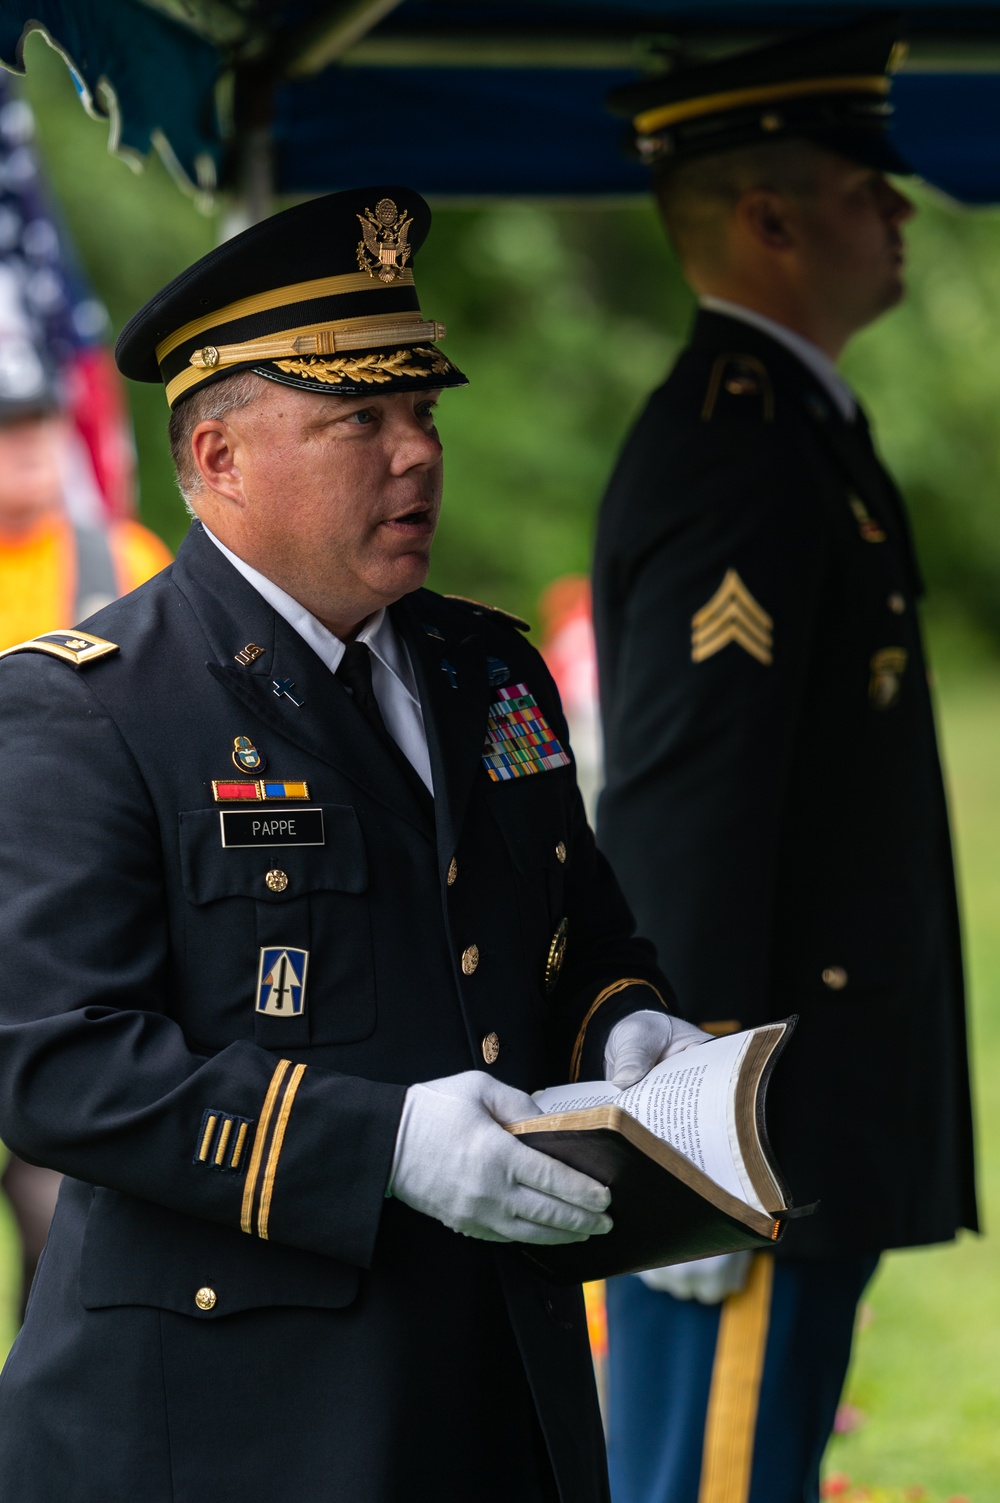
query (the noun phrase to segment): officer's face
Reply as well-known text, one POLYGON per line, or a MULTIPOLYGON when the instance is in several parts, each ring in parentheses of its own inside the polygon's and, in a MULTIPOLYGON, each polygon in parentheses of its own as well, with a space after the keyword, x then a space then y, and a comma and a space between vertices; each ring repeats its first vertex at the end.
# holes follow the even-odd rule
POLYGON ((818 154, 814 191, 802 199, 798 243, 801 274, 814 297, 832 312, 836 311, 846 334, 863 327, 899 301, 904 292, 904 252, 902 226, 915 213, 913 204, 878 171, 827 151, 818 154))
POLYGON ((418 392, 347 399, 304 392, 268 382, 258 398, 220 423, 201 426, 225 430, 221 462, 224 494, 209 497, 203 519, 236 553, 292 595, 342 637, 350 635, 372 613, 424 584, 442 498, 442 451, 433 420, 438 393, 418 392))

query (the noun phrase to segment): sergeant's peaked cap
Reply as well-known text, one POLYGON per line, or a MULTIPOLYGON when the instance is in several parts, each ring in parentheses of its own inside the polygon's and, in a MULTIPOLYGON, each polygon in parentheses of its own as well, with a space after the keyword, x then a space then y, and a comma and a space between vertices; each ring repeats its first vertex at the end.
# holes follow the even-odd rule
POLYGON ((912 170, 888 140, 890 73, 904 51, 899 39, 899 17, 886 15, 848 25, 799 33, 779 42, 690 67, 684 67, 617 88, 608 96, 608 108, 631 119, 634 153, 654 167, 663 168, 675 161, 787 137, 804 137, 878 170, 907 174, 912 170))
POLYGON ((228 240, 179 275, 132 317, 117 340, 116 359, 122 374, 137 381, 164 382, 170 406, 222 377, 248 369, 277 382, 313 392, 350 397, 466 384, 466 378, 434 345, 446 332, 442 324, 423 318, 414 286, 412 260, 427 236, 432 215, 421 196, 404 187, 376 186, 328 195, 280 212, 228 240))

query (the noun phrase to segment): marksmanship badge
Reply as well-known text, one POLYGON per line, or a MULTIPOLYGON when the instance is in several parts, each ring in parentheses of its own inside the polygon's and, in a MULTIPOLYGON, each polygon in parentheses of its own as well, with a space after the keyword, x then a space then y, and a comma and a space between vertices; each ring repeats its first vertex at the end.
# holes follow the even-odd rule
POLYGON ((392 282, 402 273, 411 255, 411 248, 408 242, 408 231, 413 219, 405 217, 405 211, 399 212, 393 200, 385 198, 377 202, 374 213, 366 208, 364 216, 357 214, 364 238, 358 243, 357 254, 359 268, 368 272, 370 276, 386 283, 392 282))

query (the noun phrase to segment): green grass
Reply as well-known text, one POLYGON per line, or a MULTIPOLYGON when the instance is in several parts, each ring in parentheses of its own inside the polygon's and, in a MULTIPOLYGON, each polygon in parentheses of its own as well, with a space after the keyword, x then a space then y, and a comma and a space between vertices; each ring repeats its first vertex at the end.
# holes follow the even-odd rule
MULTIPOLYGON (((860 1429, 831 1442, 827 1473, 846 1473, 856 1486, 874 1489, 871 1497, 896 1503, 908 1488, 925 1487, 927 1503, 945 1503, 956 1495, 975 1503, 1000 1503, 1000 1252, 992 1237, 965 1237, 955 1246, 889 1255, 868 1298, 868 1320, 859 1334, 847 1398, 866 1417, 860 1429)), ((980 1184, 987 1226, 1000 1217, 1000 1093, 993 1084, 1000 1076, 1000 665, 983 657, 972 639, 940 625, 935 635, 941 683, 941 723, 952 798, 966 922, 979 1128, 980 1184)), ((13 1336, 17 1257, 7 1209, 0 1205, 0 1350, 13 1336)))

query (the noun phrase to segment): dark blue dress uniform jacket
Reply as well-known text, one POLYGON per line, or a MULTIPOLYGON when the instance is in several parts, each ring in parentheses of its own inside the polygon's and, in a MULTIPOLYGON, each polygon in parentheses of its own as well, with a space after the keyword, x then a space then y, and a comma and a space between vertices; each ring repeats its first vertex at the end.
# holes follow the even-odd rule
MULTIPOLYGON (((237 573, 195 524, 173 567, 87 623, 121 651, 80 669, 32 652, 0 662, 0 758, 6 774, 0 852, 4 984, 0 993, 1 1136, 18 1154, 68 1174, 26 1320, 0 1385, 0 1496, 23 1503, 222 1503, 517 1498, 536 1464, 524 1460, 542 1431, 564 1500, 606 1498, 603 1454, 580 1295, 542 1284, 513 1250, 466 1239, 385 1195, 406 1084, 479 1067, 528 1092, 567 1074, 574 1054, 584 1075, 600 1072, 604 1036, 615 1019, 669 994, 586 825, 572 767, 493 784, 481 761, 497 659, 532 692, 563 745, 567 728, 544 663, 514 628, 490 614, 421 590, 391 608, 419 680, 435 779, 437 828, 410 783, 319 658, 237 573), (229 757, 242 734, 265 756, 267 777, 308 782, 308 806, 323 810, 325 844, 223 848, 211 781, 236 775, 229 757), (308 950, 305 1011, 285 1018, 255 1013, 259 951, 270 946, 308 950), (551 941, 564 916, 569 922, 566 962, 550 994, 543 985, 551 941), (300 708, 272 691, 273 680, 292 680, 300 708), (234 656, 251 642, 265 651, 246 667, 234 656), (482 1041, 495 1032, 500 1054, 488 1065, 482 1041), (475 945, 479 964, 466 975, 461 957, 475 945), (289 879, 278 892, 264 878, 277 868, 289 879)), ((291 817, 303 804, 227 805, 291 817)))
POLYGON ((921 591, 901 499, 873 450, 864 418, 845 423, 820 384, 785 347, 740 321, 704 312, 669 379, 652 397, 624 450, 603 505, 595 564, 595 605, 607 762, 598 838, 677 992, 679 1010, 697 1023, 738 1021, 743 1028, 795 1013, 801 1023, 772 1083, 768 1116, 777 1154, 798 1202, 821 1201, 815 1216, 791 1225, 778 1253, 821 1255, 935 1242, 975 1223, 969 1093, 958 921, 946 809, 916 604, 921 591), (751 600, 716 596, 733 570, 751 600))

